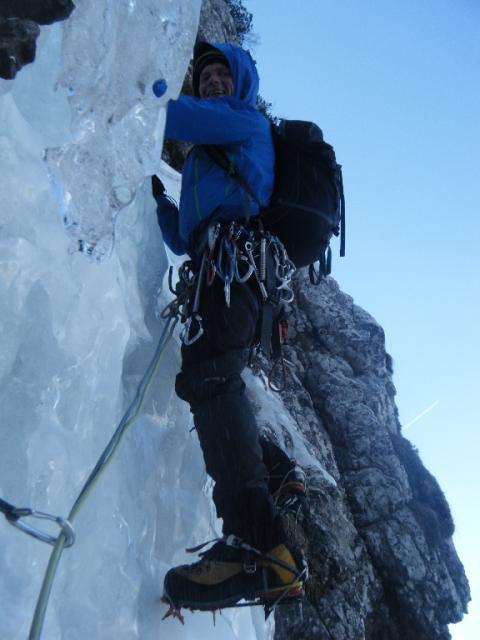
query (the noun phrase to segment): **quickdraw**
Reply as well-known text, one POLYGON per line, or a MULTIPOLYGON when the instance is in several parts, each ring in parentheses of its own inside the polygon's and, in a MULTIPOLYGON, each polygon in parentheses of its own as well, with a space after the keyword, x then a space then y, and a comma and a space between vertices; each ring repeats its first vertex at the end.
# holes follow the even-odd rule
POLYGON ((5 501, 0 498, 0 510, 5 516, 7 520, 11 525, 36 539, 51 545, 55 545, 57 541, 58 537, 45 532, 37 527, 35 527, 24 521, 25 518, 32 518, 54 522, 58 525, 65 538, 65 548, 71 547, 75 541, 75 533, 72 525, 67 519, 57 516, 29 508, 16 507, 5 501))
POLYGON ((295 268, 294 264, 290 261, 283 245, 277 237, 267 232, 250 230, 235 221, 230 223, 217 222, 209 226, 206 232, 206 248, 202 255, 198 271, 194 270, 193 263, 189 260, 182 264, 179 270, 179 281, 175 289, 170 285, 171 291, 177 296, 177 300, 170 304, 169 312, 173 305, 179 312, 182 321, 185 325, 180 336, 184 345, 190 345, 197 341, 203 334, 202 318, 199 312, 201 292, 204 286, 211 287, 216 277, 222 280, 226 307, 230 307, 232 282, 245 283, 253 276, 258 286, 262 300, 273 307, 280 305, 290 304, 294 298, 291 281, 295 268), (269 261, 273 263, 274 275, 267 274, 269 261))
POLYGON ((206 271, 207 259, 207 255, 204 253, 202 260, 199 274, 196 278, 195 294, 192 311, 186 321, 185 326, 180 335, 182 342, 187 346, 192 344, 202 336, 204 331, 202 323, 202 319, 199 313, 200 297, 201 289, 206 271), (198 326, 197 332, 191 337, 190 334, 191 327, 193 322, 196 322, 198 326))

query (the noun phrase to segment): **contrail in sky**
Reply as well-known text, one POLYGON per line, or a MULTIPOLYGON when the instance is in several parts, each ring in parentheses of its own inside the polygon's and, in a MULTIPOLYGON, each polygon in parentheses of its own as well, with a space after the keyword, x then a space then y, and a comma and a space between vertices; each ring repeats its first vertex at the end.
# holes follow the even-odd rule
POLYGON ((437 399, 435 402, 434 402, 416 416, 405 425, 404 424, 404 429, 408 428, 427 414, 436 406, 440 403, 437 399))

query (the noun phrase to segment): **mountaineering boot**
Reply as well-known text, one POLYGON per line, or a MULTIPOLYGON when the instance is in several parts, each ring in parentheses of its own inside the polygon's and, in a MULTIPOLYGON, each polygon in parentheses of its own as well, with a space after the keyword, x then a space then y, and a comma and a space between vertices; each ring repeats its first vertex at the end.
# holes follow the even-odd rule
POLYGON ((281 471, 277 475, 280 479, 279 481, 272 478, 269 483, 270 488, 274 502, 278 509, 293 507, 301 501, 306 499, 306 478, 305 473, 301 467, 297 464, 295 460, 291 460, 288 470, 283 473, 281 471))
POLYGON ((288 510, 298 512, 300 505, 305 511, 306 503, 306 476, 304 471, 298 464, 296 460, 292 459, 278 446, 270 439, 265 436, 260 436, 260 443, 262 450, 262 457, 268 472, 268 488, 276 508, 281 512, 288 510))
POLYGON ((201 610, 213 610, 234 605, 242 599, 251 604, 275 605, 278 601, 291 600, 304 595, 304 583, 307 577, 307 565, 301 552, 284 544, 280 544, 263 554, 232 535, 217 542, 207 552, 201 553, 201 559, 194 564, 175 567, 166 574, 164 584, 164 601, 177 611, 182 607, 201 610))
POLYGON ((260 439, 263 459, 268 471, 268 488, 281 523, 287 542, 293 546, 302 548, 308 554, 308 538, 306 531, 308 511, 308 501, 306 487, 306 474, 295 460, 290 458, 270 437, 262 435, 260 439))
POLYGON ((308 555, 309 548, 307 532, 307 519, 309 508, 306 490, 306 479, 304 471, 298 465, 295 460, 290 460, 291 468, 283 477, 279 486, 273 494, 273 500, 278 513, 287 542, 295 547, 299 547, 308 555))

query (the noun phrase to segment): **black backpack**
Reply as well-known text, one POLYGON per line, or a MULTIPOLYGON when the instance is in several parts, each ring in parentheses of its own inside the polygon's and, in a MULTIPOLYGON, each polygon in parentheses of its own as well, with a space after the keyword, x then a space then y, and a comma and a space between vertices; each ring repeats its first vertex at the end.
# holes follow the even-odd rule
POLYGON ((279 237, 285 247, 290 258, 298 268, 310 265, 310 276, 313 283, 331 272, 331 250, 329 245, 332 235, 341 235, 340 256, 345 255, 345 210, 341 166, 337 164, 333 147, 324 142, 321 129, 311 122, 282 120, 280 125, 272 127, 276 159, 274 188, 269 207, 263 210, 263 221, 266 228, 279 237), (318 260, 320 267, 317 273, 313 270, 313 265, 318 260))
MULTIPOLYGON (((321 278, 331 272, 331 249, 329 245, 332 236, 341 234, 340 255, 345 256, 345 208, 341 167, 336 161, 333 147, 324 142, 322 130, 313 123, 304 121, 282 120, 279 125, 271 125, 275 151, 275 177, 274 188, 269 206, 262 209, 262 221, 265 228, 277 236, 284 245, 291 260, 298 268, 310 265, 309 272, 312 283, 318 284, 321 278), (313 266, 318 260, 319 264, 318 272, 313 266)), ((228 159, 222 147, 207 145, 207 151, 211 158, 227 171, 258 204, 259 200, 246 181, 228 159)))

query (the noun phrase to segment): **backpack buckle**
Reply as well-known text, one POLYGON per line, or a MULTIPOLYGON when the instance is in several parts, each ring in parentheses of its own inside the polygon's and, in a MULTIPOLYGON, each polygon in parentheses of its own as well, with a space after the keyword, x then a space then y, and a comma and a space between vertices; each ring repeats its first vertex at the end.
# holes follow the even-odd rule
POLYGON ((256 562, 254 561, 250 563, 245 562, 243 566, 244 572, 247 574, 252 574, 256 572, 257 568, 256 562))
POLYGON ((255 560, 253 556, 250 552, 247 552, 247 556, 246 559, 243 564, 243 569, 246 574, 251 574, 255 573, 257 569, 257 565, 255 560))

